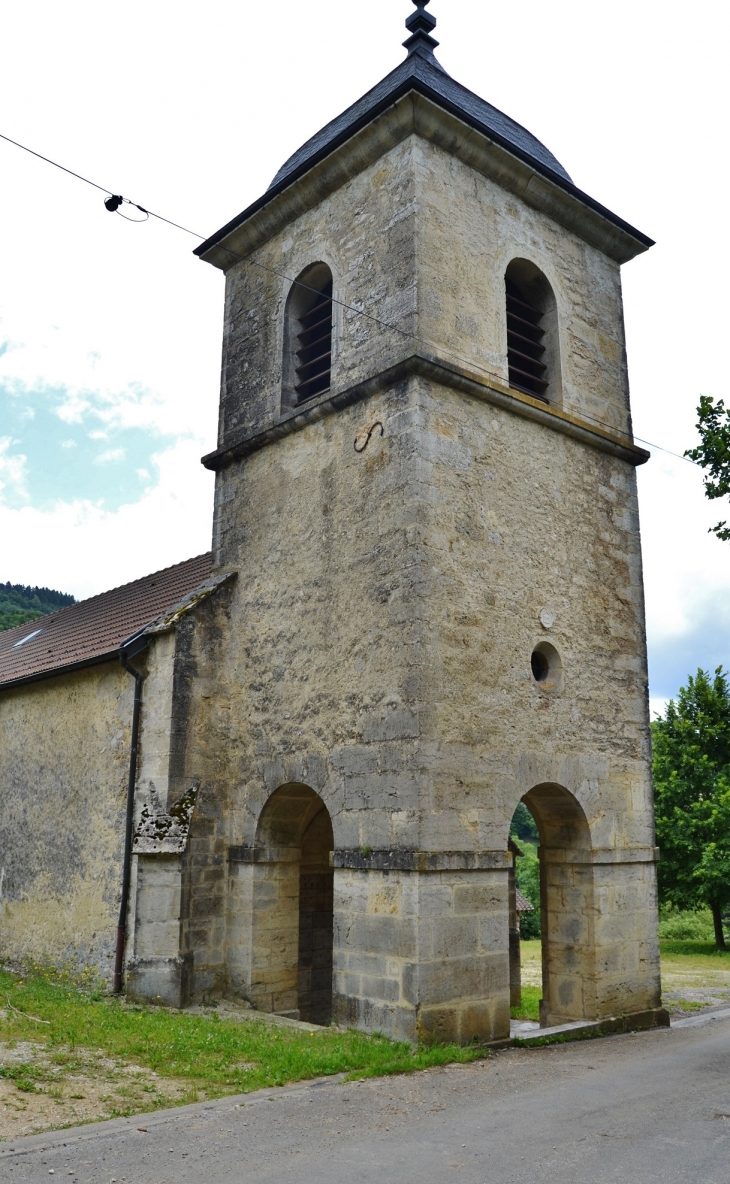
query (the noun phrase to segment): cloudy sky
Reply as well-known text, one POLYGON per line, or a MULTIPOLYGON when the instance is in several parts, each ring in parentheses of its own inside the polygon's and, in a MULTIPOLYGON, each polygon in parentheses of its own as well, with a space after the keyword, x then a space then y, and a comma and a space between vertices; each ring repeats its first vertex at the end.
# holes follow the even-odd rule
MULTIPOLYGON (((701 470, 673 456, 695 443, 695 410, 700 393, 727 397, 728 264, 726 219, 728 6, 716 0, 697 0, 691 5, 642 0, 586 5, 584 0, 523 0, 518 6, 470 0, 433 0, 442 62, 448 72, 531 129, 557 155, 579 186, 658 241, 655 248, 623 269, 635 435, 663 448, 640 473, 652 695, 659 707, 697 666, 730 665, 730 548, 706 532, 727 511, 703 498, 701 470)), ((102 194, 0 140, 0 580, 48 585, 83 598, 209 548, 213 480, 198 458, 214 446, 223 290, 222 274, 193 258, 194 238, 154 220, 136 226, 104 210, 102 194)), ((261 194, 284 159, 318 128, 357 98, 401 60, 408 0, 282 0, 267 6, 223 0, 122 0, 111 6, 88 0, 36 0, 31 6, 1 0, 4 57, 0 83, 0 132, 206 236, 261 194)))

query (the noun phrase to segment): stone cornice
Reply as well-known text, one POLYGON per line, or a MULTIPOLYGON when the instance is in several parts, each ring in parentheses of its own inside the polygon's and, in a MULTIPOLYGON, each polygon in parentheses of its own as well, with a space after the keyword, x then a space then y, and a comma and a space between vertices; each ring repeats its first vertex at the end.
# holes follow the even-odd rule
POLYGON ((512 854, 506 850, 460 851, 424 851, 416 850, 355 848, 351 849, 338 849, 331 853, 330 863, 333 868, 342 869, 384 871, 430 872, 474 870, 509 869, 512 865, 512 854))
POLYGON ((269 428, 237 438, 203 457, 201 463, 210 470, 217 471, 345 407, 380 393, 413 376, 419 376, 470 395, 480 400, 531 420, 635 466, 645 463, 651 454, 634 444, 630 438, 589 422, 581 417, 523 394, 494 378, 487 379, 474 372, 429 354, 417 353, 402 359, 376 375, 341 391, 330 392, 285 415, 269 428))

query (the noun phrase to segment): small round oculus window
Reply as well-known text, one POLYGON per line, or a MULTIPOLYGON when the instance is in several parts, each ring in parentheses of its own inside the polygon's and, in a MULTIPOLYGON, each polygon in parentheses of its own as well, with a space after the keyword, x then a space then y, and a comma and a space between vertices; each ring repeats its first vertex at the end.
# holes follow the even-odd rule
POLYGON ((562 683, 562 662, 559 654, 553 645, 547 642, 540 642, 533 651, 531 657, 531 669, 534 680, 543 690, 559 690, 562 683))

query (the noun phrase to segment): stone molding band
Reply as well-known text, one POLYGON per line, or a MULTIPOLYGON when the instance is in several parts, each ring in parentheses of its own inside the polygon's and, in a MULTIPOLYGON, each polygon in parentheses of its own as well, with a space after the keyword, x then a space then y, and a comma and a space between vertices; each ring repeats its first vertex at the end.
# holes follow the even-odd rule
MULTIPOLYGON (((330 853, 330 865, 335 869, 386 871, 428 872, 509 869, 512 865, 512 855, 508 850, 448 851, 435 852, 418 850, 350 848, 336 850, 330 853)), ((544 863, 594 865, 642 863, 656 863, 659 858, 659 848, 549 849, 540 847, 540 858, 544 863)), ((228 847, 228 861, 235 863, 276 863, 299 862, 301 855, 299 847, 268 847, 240 845, 228 847)))
POLYGON ((331 867, 338 868, 360 870, 431 872, 469 870, 483 870, 508 868, 512 866, 512 854, 505 850, 467 851, 443 851, 439 852, 391 849, 372 849, 353 848, 335 850, 330 857, 331 867))
POLYGON ((558 407, 550 406, 499 383, 497 379, 488 379, 430 354, 418 353, 402 359, 378 374, 333 395, 329 393, 286 416, 267 429, 231 442, 202 458, 201 463, 210 470, 219 471, 268 445, 348 406, 391 388, 398 383, 416 375, 447 386, 534 421, 635 466, 645 463, 649 458, 649 452, 639 447, 629 438, 602 428, 558 407))
MULTIPOLYGON (((486 870, 496 868, 509 868, 512 864, 512 854, 506 850, 484 851, 455 851, 433 852, 396 849, 373 849, 353 848, 349 849, 338 849, 330 853, 330 866, 339 869, 372 870, 385 871, 394 870, 419 872, 461 870, 486 870)), ((300 849, 284 847, 273 848, 241 845, 228 847, 228 862, 249 863, 269 863, 298 862, 301 857, 300 849)))
POLYGON ((228 862, 253 863, 274 863, 297 862, 301 860, 301 852, 299 847, 268 847, 241 845, 228 847, 228 862))
POLYGON ((538 851, 540 860, 545 863, 564 864, 591 864, 595 865, 606 864, 650 863, 657 863, 660 858, 660 851, 659 847, 625 848, 569 849, 545 848, 539 847, 538 851))

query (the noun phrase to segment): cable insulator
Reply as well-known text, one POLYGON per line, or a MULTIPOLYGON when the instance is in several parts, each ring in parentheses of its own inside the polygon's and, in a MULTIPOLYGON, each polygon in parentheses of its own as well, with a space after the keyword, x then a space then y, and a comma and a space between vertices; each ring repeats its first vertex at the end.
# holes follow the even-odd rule
POLYGON ((116 212, 125 199, 120 195, 112 195, 105 199, 104 204, 106 209, 110 212, 116 212))

